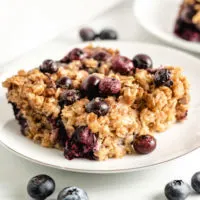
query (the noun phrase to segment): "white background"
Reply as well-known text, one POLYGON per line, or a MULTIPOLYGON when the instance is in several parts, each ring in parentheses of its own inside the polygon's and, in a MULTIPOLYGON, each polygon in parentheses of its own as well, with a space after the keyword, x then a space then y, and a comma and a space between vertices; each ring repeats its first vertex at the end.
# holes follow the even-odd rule
MULTIPOLYGON (((163 190, 166 183, 174 179, 182 179, 189 182, 191 177, 196 171, 200 171, 200 150, 196 150, 196 151, 176 160, 147 170, 123 174, 100 175, 88 174, 74 173, 53 169, 35 164, 18 157, 9 152, 2 147, 0 147, 0 199, 9 200, 21 200, 28 199, 26 192, 26 186, 29 179, 33 176, 37 174, 43 173, 51 175, 55 180, 57 184, 57 188, 55 193, 50 200, 53 200, 61 189, 66 186, 75 185, 85 189, 88 193, 91 200, 120 200, 122 199, 127 200, 131 199, 136 200, 164 200, 163 190)), ((97 30, 98 30, 104 27, 113 27, 118 31, 121 40, 142 41, 152 43, 157 43, 161 44, 163 43, 143 30, 136 22, 132 12, 132 0, 123 3, 104 14, 91 22, 90 25, 97 30)), ((77 35, 77 30, 72 30, 64 33, 52 41, 43 45, 32 51, 31 53, 38 51, 44 51, 62 43, 68 45, 79 42, 77 35)), ((200 199, 200 196, 195 195, 187 199, 195 200, 200 199)))

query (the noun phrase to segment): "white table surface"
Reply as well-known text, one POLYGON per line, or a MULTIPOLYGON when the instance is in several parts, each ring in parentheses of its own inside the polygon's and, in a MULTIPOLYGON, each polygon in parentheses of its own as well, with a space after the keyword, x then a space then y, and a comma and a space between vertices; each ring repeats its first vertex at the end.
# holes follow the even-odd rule
MULTIPOLYGON (((166 183, 174 179, 182 179, 189 182, 191 177, 196 171, 200 171, 200 150, 197 150, 183 157, 165 164, 160 165, 156 167, 147 170, 121 174, 102 175, 75 173, 53 169, 35 164, 21 158, 9 152, 1 146, 0 148, 0 199, 7 200, 27 200, 29 199, 26 193, 26 186, 28 181, 32 176, 43 173, 48 174, 55 179, 57 186, 55 194, 49 199, 51 200, 56 199, 57 193, 66 186, 75 185, 85 189, 88 193, 91 200, 130 200, 164 200, 163 190, 166 183)), ((113 27, 118 31, 121 40, 138 41, 142 41, 152 43, 165 44, 158 40, 142 29, 136 22, 132 13, 132 0, 125 2, 101 16, 89 24, 93 27, 98 30, 104 27, 113 27)), ((54 40, 33 50, 25 56, 28 56, 37 53, 47 51, 48 56, 48 49, 53 48, 58 45, 68 45, 78 43, 77 30, 74 30, 63 34, 54 40)), ((200 199, 200 196, 193 195, 187 199, 195 200, 200 199)), ((19 62, 23 60, 23 57, 19 57, 19 62)))

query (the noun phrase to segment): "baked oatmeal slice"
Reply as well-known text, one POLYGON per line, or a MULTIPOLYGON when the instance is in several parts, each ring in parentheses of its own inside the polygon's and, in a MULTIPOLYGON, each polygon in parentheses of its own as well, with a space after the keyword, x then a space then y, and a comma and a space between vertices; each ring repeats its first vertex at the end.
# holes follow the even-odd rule
POLYGON ((187 115, 189 100, 189 86, 187 80, 182 74, 180 68, 172 67, 161 67, 157 69, 153 69, 145 64, 146 57, 139 55, 136 57, 142 59, 142 66, 132 61, 126 57, 120 55, 119 51, 110 49, 89 46, 82 49, 75 48, 62 59, 59 61, 45 60, 40 67, 27 72, 23 71, 19 71, 17 75, 7 79, 2 85, 8 89, 7 96, 8 100, 13 106, 14 114, 20 125, 22 134, 45 147, 64 149, 64 154, 67 159, 80 158, 85 158, 99 160, 105 160, 109 158, 120 158, 127 154, 131 154, 135 151, 132 144, 136 134, 151 134, 165 130, 173 123, 184 120, 187 115))

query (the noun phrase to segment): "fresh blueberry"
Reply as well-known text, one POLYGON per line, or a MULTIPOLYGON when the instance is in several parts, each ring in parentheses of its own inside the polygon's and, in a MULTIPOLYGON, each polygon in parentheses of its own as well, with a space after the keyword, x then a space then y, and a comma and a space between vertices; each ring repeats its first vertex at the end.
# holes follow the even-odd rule
POLYGON ((191 190, 189 185, 181 180, 175 180, 171 182, 166 185, 165 190, 165 196, 166 196, 168 200, 185 200, 190 194, 191 190))
POLYGON ((71 51, 70 51, 67 57, 70 61, 76 60, 80 60, 86 57, 86 55, 83 50, 78 48, 75 48, 71 51))
POLYGON ((60 77, 62 78, 58 79, 56 83, 57 87, 62 87, 60 88, 69 89, 71 87, 72 83, 71 79, 67 77, 60 77))
POLYGON ((90 41, 95 40, 96 34, 93 29, 89 28, 81 28, 79 32, 79 34, 82 40, 85 41, 90 41))
POLYGON ((156 147, 156 140, 153 136, 149 135, 136 135, 136 136, 133 142, 133 146, 136 152, 140 154, 147 154, 152 152, 156 147))
POLYGON ((90 113, 91 112, 92 112, 99 116, 103 116, 107 114, 109 110, 109 105, 101 98, 98 97, 89 102, 86 106, 86 112, 90 113))
POLYGON ((132 61, 126 57, 122 56, 115 56, 112 60, 112 64, 111 69, 112 67, 113 71, 118 72, 121 74, 124 74, 125 75, 133 72, 134 66, 132 61))
POLYGON ((100 50, 102 51, 98 51, 94 53, 93 58, 98 61, 106 61, 109 57, 110 56, 106 51, 100 50))
POLYGON ((79 90, 71 89, 69 90, 65 90, 60 94, 59 101, 61 105, 70 105, 74 103, 81 98, 81 94, 79 90))
POLYGON ((195 173, 192 177, 191 184, 193 189, 198 193, 200 193, 200 172, 195 173))
POLYGON ((82 189, 75 187, 67 187, 63 189, 59 194, 57 198, 57 200, 89 200, 87 193, 82 189))
POLYGON ((169 70, 167 69, 158 69, 155 74, 154 77, 154 82, 156 86, 156 87, 163 86, 168 86, 168 87, 172 85, 173 83, 174 82, 170 81, 170 74, 171 74, 169 70))
POLYGON ((99 38, 103 40, 116 40, 118 38, 117 33, 117 32, 111 29, 105 29, 101 31, 99 35, 99 38))
POLYGON ((48 60, 43 61, 42 66, 41 64, 39 68, 41 72, 46 73, 51 73, 49 74, 56 73, 58 70, 58 63, 53 61, 53 60, 48 59, 48 60))
POLYGON ((95 159, 94 156, 93 151, 94 153, 94 149, 96 146, 97 140, 95 136, 96 135, 92 133, 87 126, 79 126, 81 127, 77 127, 71 138, 67 140, 65 145, 64 154, 65 158, 69 159, 70 160, 74 158, 82 158, 95 159))
POLYGON ((134 67, 137 68, 143 69, 152 68, 153 62, 152 64, 152 60, 148 55, 144 54, 137 54, 133 59, 134 67))
POLYGON ((82 83, 81 88, 82 92, 90 98, 92 98, 98 95, 98 86, 100 82, 101 79, 98 76, 92 75, 88 76, 82 83))
POLYGON ((99 92, 104 96, 110 95, 114 95, 119 93, 121 88, 121 84, 119 80, 118 79, 106 77, 107 78, 105 78, 100 81, 99 88, 99 92))
POLYGON ((55 183, 53 179, 50 176, 46 175, 40 175, 33 177, 29 182, 27 187, 27 191, 30 196, 35 199, 39 200, 43 200, 45 199, 53 193, 55 189, 55 183))

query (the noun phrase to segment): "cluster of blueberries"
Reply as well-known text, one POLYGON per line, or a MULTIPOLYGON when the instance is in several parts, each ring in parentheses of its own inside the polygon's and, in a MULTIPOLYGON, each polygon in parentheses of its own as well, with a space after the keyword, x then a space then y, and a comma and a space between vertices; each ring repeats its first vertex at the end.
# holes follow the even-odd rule
MULTIPOLYGON (((168 183, 165 187, 165 196, 166 196, 168 200, 185 200, 192 192, 192 190, 188 183, 185 182, 181 180, 175 180, 173 181, 168 183)), ((200 194, 200 172, 196 172, 192 177, 191 181, 191 185, 193 189, 196 193, 200 194)))
POLYGON ((92 41, 97 39, 106 40, 116 40, 118 37, 117 32, 114 30, 109 28, 103 29, 98 35, 92 28, 86 27, 82 28, 81 28, 79 32, 80 38, 84 41, 92 41))
MULTIPOLYGON (((50 176, 46 175, 40 175, 33 177, 29 182, 27 187, 27 191, 30 196, 34 199, 39 200, 44 200, 52 194, 55 190, 55 182, 50 176)), ((173 181, 168 183, 165 187, 164 191, 166 196, 168 200, 184 200, 192 193, 192 189, 191 188, 188 184, 181 180, 175 180, 173 181)), ((82 189, 81 188, 73 187, 65 187, 58 195, 57 200, 89 200, 87 193, 82 189)), ((194 190, 198 193, 200 193, 200 172, 196 172, 193 176, 191 180, 191 185, 194 190)))
MULTIPOLYGON (((43 175, 38 175, 34 177, 28 182, 27 189, 29 196, 36 200, 44 200, 48 197, 54 193, 56 185, 54 180, 50 176, 41 174, 43 175)), ((73 187, 75 186, 71 187, 67 187, 60 191, 60 192, 58 195, 57 200, 89 200, 87 193, 82 189, 77 187, 73 187)))

